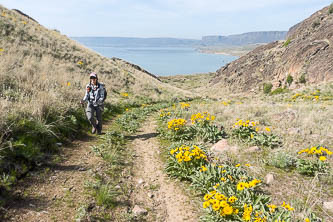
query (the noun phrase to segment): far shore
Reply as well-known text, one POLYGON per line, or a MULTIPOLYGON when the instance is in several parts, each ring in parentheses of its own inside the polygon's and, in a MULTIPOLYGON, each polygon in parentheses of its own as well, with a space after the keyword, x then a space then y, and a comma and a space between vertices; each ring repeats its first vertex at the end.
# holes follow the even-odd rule
POLYGON ((254 45, 236 46, 225 47, 219 46, 197 48, 200 53, 214 54, 217 54, 231 56, 236 56, 240 57, 247 54, 248 53, 259 46, 264 44, 252 44, 254 45))

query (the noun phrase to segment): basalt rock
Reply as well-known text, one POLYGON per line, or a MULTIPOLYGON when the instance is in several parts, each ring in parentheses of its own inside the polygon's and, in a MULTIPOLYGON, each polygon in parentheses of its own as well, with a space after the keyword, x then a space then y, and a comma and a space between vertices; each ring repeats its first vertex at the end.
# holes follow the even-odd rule
POLYGON ((301 76, 305 77, 306 83, 315 84, 333 79, 333 68, 332 64, 333 58, 333 13, 329 14, 329 6, 317 12, 302 22, 290 28, 285 41, 277 41, 258 47, 246 55, 226 65, 218 70, 216 76, 210 81, 211 87, 217 88, 224 87, 230 87, 235 92, 244 92, 254 90, 262 90, 263 83, 268 82, 273 83, 273 89, 281 87, 287 86, 286 80, 288 75, 293 76, 293 82, 291 86, 295 88, 302 85, 301 76))

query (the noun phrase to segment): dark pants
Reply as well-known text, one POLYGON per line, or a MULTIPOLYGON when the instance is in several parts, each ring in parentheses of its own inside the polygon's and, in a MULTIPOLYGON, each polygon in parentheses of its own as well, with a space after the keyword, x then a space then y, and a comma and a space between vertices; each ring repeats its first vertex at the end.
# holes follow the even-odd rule
POLYGON ((98 106, 96 107, 92 105, 88 105, 86 109, 86 114, 87 118, 93 127, 96 128, 98 133, 101 133, 102 129, 102 109, 98 106), (95 114, 96 112, 96 119, 95 120, 95 114), (97 122, 96 124, 96 120, 97 119, 97 122))

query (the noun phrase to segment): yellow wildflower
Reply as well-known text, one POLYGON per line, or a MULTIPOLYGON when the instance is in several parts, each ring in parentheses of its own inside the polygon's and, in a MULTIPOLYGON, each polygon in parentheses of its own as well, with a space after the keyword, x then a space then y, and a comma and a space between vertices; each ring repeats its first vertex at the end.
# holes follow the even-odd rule
POLYGON ((218 211, 220 209, 220 205, 221 204, 217 203, 213 205, 212 204, 212 208, 214 211, 218 211))
POLYGON ((237 190, 242 191, 243 190, 247 187, 247 183, 243 182, 241 182, 237 184, 237 190))
POLYGON ((203 204, 203 208, 206 208, 210 206, 210 202, 209 201, 205 201, 203 204))
POLYGON ((226 215, 231 215, 233 213, 233 209, 232 206, 228 205, 223 208, 223 213, 226 215))
POLYGON ((201 167, 200 171, 203 172, 207 171, 207 168, 205 166, 201 166, 201 167))
POLYGON ((325 156, 321 156, 320 155, 319 160, 324 162, 325 160, 326 162, 326 157, 325 156))
POLYGON ((234 196, 231 197, 227 200, 231 203, 233 203, 238 200, 238 198, 234 196))
POLYGON ((227 206, 228 206, 227 200, 226 202, 225 200, 220 202, 220 206, 223 208, 227 206))

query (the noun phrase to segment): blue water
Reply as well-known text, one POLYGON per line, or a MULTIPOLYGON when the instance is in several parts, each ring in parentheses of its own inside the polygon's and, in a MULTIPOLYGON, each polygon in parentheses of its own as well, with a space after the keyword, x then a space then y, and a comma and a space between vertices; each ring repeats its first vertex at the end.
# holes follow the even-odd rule
POLYGON ((165 76, 181 74, 190 74, 214 72, 221 67, 230 62, 238 58, 239 57, 223 55, 200 53, 195 48, 189 47, 129 47, 97 46, 92 43, 85 42, 85 45, 104 56, 109 57, 115 57, 120 58, 134 64, 138 65, 149 72, 161 76, 165 76))

